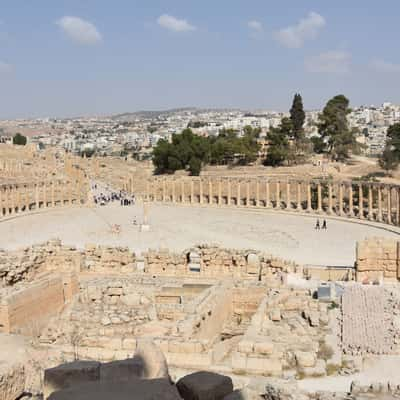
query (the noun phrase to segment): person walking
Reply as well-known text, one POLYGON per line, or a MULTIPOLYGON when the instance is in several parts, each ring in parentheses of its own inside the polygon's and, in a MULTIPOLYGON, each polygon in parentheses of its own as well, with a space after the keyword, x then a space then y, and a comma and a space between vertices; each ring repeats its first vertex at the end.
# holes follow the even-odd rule
POLYGON ((320 223, 319 219, 317 219, 315 227, 316 230, 320 230, 320 223))
POLYGON ((322 224, 322 228, 323 230, 327 230, 327 223, 325 219, 324 219, 322 224))

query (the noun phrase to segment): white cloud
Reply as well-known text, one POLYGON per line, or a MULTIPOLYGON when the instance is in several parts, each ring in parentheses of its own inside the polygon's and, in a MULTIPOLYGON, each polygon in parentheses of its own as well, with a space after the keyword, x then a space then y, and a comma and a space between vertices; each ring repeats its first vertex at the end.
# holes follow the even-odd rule
POLYGON ((283 45, 289 48, 299 48, 303 46, 306 40, 312 39, 316 38, 320 30, 326 25, 326 21, 324 17, 314 12, 310 12, 307 17, 300 20, 297 24, 280 30, 275 33, 276 39, 283 45))
POLYGON ((306 70, 310 72, 325 73, 335 73, 342 74, 350 72, 351 54, 344 51, 328 51, 315 56, 310 57, 305 60, 305 66, 306 70))
POLYGON ((252 21, 248 21, 247 25, 249 29, 255 33, 263 33, 263 27, 262 23, 256 20, 250 20, 252 21))
POLYGON ((387 73, 400 73, 400 64, 391 63, 381 59, 375 59, 370 63, 371 67, 380 72, 387 73))
POLYGON ((196 27, 190 24, 187 20, 183 19, 179 19, 173 16, 172 16, 165 14, 159 17, 157 21, 160 26, 169 30, 176 32, 184 32, 196 30, 196 27))
POLYGON ((78 17, 70 16, 64 16, 56 22, 63 32, 71 39, 77 43, 85 45, 94 45, 102 41, 102 36, 94 24, 78 17))

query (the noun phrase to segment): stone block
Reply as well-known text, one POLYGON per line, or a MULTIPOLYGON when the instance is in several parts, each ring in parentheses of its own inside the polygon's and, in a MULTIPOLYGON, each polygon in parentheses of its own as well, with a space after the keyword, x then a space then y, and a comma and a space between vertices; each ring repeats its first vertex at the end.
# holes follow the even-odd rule
POLYGON ((260 400, 264 398, 256 391, 249 388, 243 388, 245 389, 236 390, 224 398, 223 400, 260 400))
POLYGON ((141 302, 141 295, 136 293, 132 294, 126 294, 122 296, 121 297, 120 299, 122 303, 130 307, 136 307, 140 306, 141 302))
POLYGON ((226 396, 233 392, 233 384, 230 377, 210 372, 201 371, 203 372, 198 372, 185 376, 178 381, 176 386, 183 400, 221 400, 226 396))
POLYGON ((234 373, 240 373, 238 374, 245 372, 247 367, 247 357, 244 353, 238 352, 234 352, 233 351, 231 361, 232 359, 232 368, 234 373))
POLYGON ((245 340, 241 340, 243 341, 239 342, 238 347, 239 352, 243 353, 248 354, 252 353, 254 350, 254 343, 253 341, 245 340))
POLYGON ((132 379, 128 382, 115 382, 109 381, 88 383, 83 385, 59 391, 52 394, 48 400, 112 400, 152 400, 156 399, 171 400, 180 400, 179 394, 175 386, 172 385, 168 379, 152 379, 148 380, 136 379, 132 379))
POLYGON ((44 399, 48 398, 50 394, 56 391, 89 382, 98 381, 100 378, 100 362, 82 361, 78 361, 59 366, 54 368, 44 370, 44 399))
POLYGON ((298 351, 295 355, 296 361, 298 366, 301 367, 314 367, 316 363, 316 357, 315 353, 298 351))
POLYGON ((306 367, 300 368, 300 370, 306 378, 307 377, 322 377, 326 375, 326 363, 323 359, 318 359, 314 367, 306 367))
POLYGON ((264 358, 248 357, 247 362, 247 372, 265 376, 272 376, 277 377, 281 376, 282 372, 282 363, 280 359, 274 358, 264 358))
POLYGON ((137 342, 135 338, 124 338, 122 341, 122 349, 126 350, 130 350, 135 351, 136 349, 137 342))
POLYGON ((271 311, 270 315, 270 319, 275 322, 277 322, 281 321, 282 315, 281 317, 281 313, 279 309, 275 309, 271 311))
POLYGON ((100 381, 128 381, 136 377, 138 378, 143 375, 143 364, 141 360, 137 358, 128 359, 119 361, 114 361, 100 365, 100 381))
POLYGON ((135 357, 141 359, 145 367, 144 372, 144 378, 148 379, 163 378, 169 378, 168 368, 166 360, 164 355, 158 346, 155 345, 153 341, 142 339, 138 339, 136 348, 135 357))
POLYGON ((257 354, 270 355, 273 353, 274 347, 273 343, 271 342, 255 342, 254 345, 254 353, 257 354))

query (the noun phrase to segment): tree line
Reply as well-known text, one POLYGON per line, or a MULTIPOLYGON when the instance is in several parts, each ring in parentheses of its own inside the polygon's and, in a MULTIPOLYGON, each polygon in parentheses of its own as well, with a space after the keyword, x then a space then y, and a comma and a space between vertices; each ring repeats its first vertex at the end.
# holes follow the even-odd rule
POLYGON ((203 137, 194 134, 190 128, 185 129, 181 134, 173 134, 171 143, 163 139, 159 140, 153 151, 153 160, 156 174, 172 173, 178 170, 186 169, 193 175, 199 175, 203 165, 208 164, 214 165, 231 164, 245 165, 255 161, 257 158, 260 147, 257 140, 260 131, 251 127, 246 127, 243 137, 238 137, 237 132, 231 129, 224 129, 220 131, 218 136, 203 137))
MULTIPOLYGON (((317 126, 319 135, 311 138, 306 137, 304 127, 306 116, 301 95, 297 93, 294 97, 289 117, 283 117, 278 127, 270 128, 267 134, 267 155, 263 161, 264 165, 277 166, 299 164, 306 162, 309 157, 314 154, 325 154, 333 160, 342 161, 349 158, 352 153, 359 151, 360 145, 356 140, 357 130, 349 127, 347 116, 351 112, 348 99, 343 95, 336 96, 329 100, 319 116, 317 126)), ((257 159, 260 148, 259 141, 260 129, 254 129, 250 126, 245 127, 243 136, 239 137, 237 131, 230 129, 221 129, 217 137, 202 137, 194 134, 189 127, 180 134, 173 134, 171 143, 163 139, 158 142, 153 152, 153 160, 156 174, 172 173, 178 170, 187 170, 193 175, 198 175, 203 165, 211 164, 218 165, 224 164, 237 165, 246 165, 253 162, 257 159)), ((400 161, 400 145, 399 147, 399 163, 400 161)))

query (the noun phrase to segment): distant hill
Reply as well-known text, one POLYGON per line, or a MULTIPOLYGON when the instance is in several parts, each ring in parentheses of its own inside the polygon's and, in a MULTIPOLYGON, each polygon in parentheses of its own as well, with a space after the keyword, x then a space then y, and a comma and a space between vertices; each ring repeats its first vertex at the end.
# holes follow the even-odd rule
POLYGON ((189 112, 194 114, 206 112, 217 111, 233 111, 233 109, 211 109, 191 107, 186 107, 182 108, 177 108, 166 110, 145 110, 128 113, 124 113, 111 116, 111 119, 118 121, 132 121, 136 119, 152 119, 160 117, 166 117, 175 114, 184 113, 189 112))

